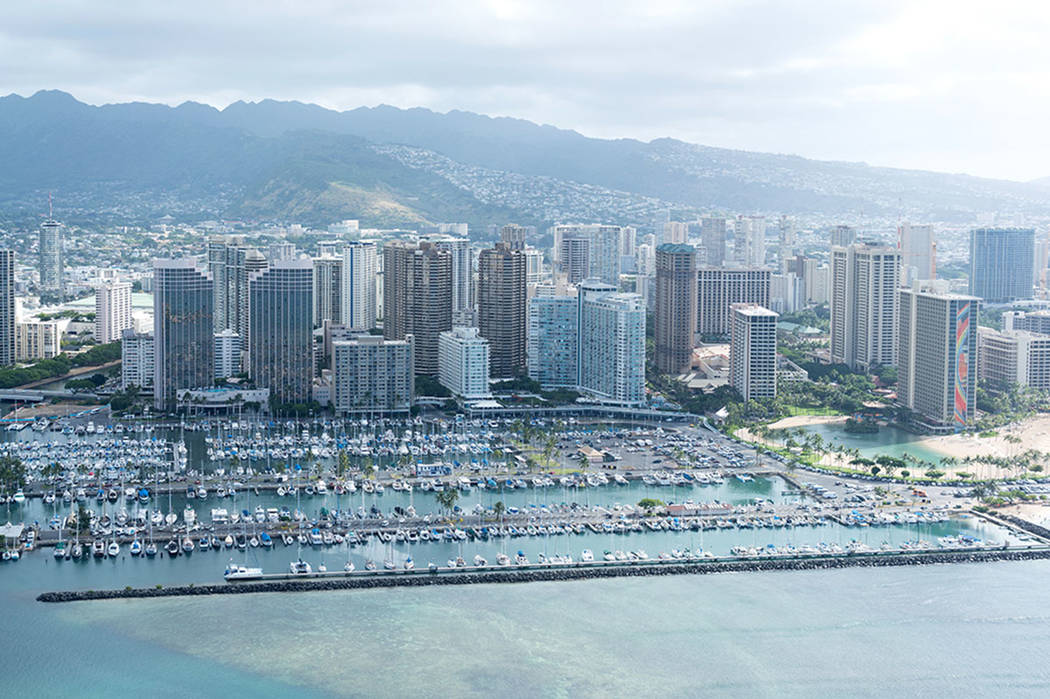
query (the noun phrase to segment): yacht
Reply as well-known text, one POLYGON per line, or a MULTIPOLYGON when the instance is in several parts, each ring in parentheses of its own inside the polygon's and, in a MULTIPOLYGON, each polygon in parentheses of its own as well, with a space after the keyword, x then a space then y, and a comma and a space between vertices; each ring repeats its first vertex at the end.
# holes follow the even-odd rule
POLYGON ((142 543, 138 539, 134 539, 131 544, 129 551, 132 556, 139 556, 142 552, 142 543))
POLYGON ((300 559, 290 563, 290 573, 294 575, 311 575, 312 569, 309 563, 300 559))
POLYGON ((107 553, 109 557, 117 557, 120 552, 120 546, 114 538, 109 544, 107 548, 107 553))
POLYGON ((257 567, 247 567, 242 565, 234 564, 231 559, 224 573, 224 579, 227 581, 252 580, 257 580, 263 577, 262 569, 257 567))

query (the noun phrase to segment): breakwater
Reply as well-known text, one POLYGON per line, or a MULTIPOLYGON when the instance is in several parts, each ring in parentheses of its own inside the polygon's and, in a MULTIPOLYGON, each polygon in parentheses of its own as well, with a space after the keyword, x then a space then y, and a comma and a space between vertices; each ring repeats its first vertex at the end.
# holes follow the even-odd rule
POLYGON ((792 570, 814 570, 856 567, 878 567, 1050 559, 1050 547, 1015 548, 807 556, 803 557, 756 559, 715 559, 691 562, 673 561, 647 561, 627 563, 581 563, 559 566, 533 566, 464 570, 455 569, 314 574, 310 576, 263 581, 226 584, 186 585, 166 587, 44 592, 37 597, 37 601, 51 603, 98 600, 282 592, 297 592, 496 583, 513 583, 651 576, 792 570))

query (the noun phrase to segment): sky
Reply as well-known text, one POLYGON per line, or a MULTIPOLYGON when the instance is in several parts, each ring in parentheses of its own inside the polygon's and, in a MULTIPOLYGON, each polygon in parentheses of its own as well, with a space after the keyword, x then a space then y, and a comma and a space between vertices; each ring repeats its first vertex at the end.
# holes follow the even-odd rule
POLYGON ((88 0, 55 0, 47 3, 9 2, 0 6, 0 94, 29 95, 41 89, 62 89, 91 104, 138 100, 176 105, 188 99, 222 107, 236 100, 293 99, 339 109, 386 104, 519 117, 604 138, 675 138, 706 145, 1022 180, 1050 175, 1050 2, 897 0, 648 0, 637 2, 577 0, 303 1, 229 0, 107 3, 88 0))

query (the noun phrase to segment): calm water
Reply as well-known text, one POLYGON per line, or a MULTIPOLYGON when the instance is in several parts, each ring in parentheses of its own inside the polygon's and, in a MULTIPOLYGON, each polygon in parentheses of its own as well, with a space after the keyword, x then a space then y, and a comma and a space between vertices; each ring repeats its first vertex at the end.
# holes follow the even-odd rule
POLYGON ((47 606, 31 601, 36 586, 32 567, 10 566, 0 573, 5 592, 0 603, 7 633, 0 664, 7 696, 285 696, 294 691, 301 696, 608 696, 612 695, 933 696, 1003 693, 1045 696, 1050 689, 1050 671, 1041 659, 1050 648, 1050 616, 1043 581, 1050 573, 1050 562, 1031 562, 888 569, 762 573, 558 583, 102 602, 47 606))
MULTIPOLYGON (((1050 649, 1050 598, 1044 590, 1050 562, 716 575, 558 583, 118 601, 43 606, 32 599, 43 589, 102 588, 217 581, 230 552, 197 552, 188 557, 55 562, 46 550, 0 567, 0 617, 5 621, 0 669, 5 696, 255 696, 571 696, 650 695, 925 696, 1002 693, 1047 696, 1050 672, 1041 660, 1050 649)), ((580 549, 646 549, 650 555, 676 547, 703 548, 723 554, 733 545, 864 541, 870 544, 967 532, 992 541, 1003 535, 967 517, 934 527, 846 529, 840 527, 512 539, 505 549, 579 555, 580 549)), ((521 507, 548 502, 632 503, 647 494, 642 486, 574 491, 559 489, 470 493, 461 504, 507 502, 521 507)), ((468 559, 478 552, 492 560, 502 541, 463 544, 371 545, 349 551, 355 563, 412 555, 420 566, 461 553, 468 559)), ((790 499, 779 479, 679 491, 655 489, 663 499, 744 502, 753 498, 790 499)), ((249 560, 269 570, 284 570, 297 551, 279 545, 271 552, 255 550, 249 560)), ((339 569, 348 553, 346 549, 303 550, 304 559, 339 569)), ((382 496, 354 496, 353 506, 375 503, 387 511, 409 497, 388 492, 382 496)), ((330 497, 302 501, 303 511, 346 506, 330 497)), ((295 504, 293 499, 246 497, 235 506, 295 504)), ((412 500, 420 512, 433 509, 433 495, 416 492, 412 500)), ((13 519, 48 514, 37 500, 31 512, 13 512, 13 519)), ((217 499, 193 503, 205 518, 217 499)), ((185 500, 175 496, 171 507, 180 513, 185 500)))
POLYGON ((881 426, 877 434, 863 434, 847 433, 842 424, 818 424, 802 428, 807 431, 819 435, 827 442, 858 449, 862 456, 870 458, 880 455, 900 457, 908 453, 920 459, 939 463, 944 454, 923 446, 919 443, 924 437, 891 426, 881 426))

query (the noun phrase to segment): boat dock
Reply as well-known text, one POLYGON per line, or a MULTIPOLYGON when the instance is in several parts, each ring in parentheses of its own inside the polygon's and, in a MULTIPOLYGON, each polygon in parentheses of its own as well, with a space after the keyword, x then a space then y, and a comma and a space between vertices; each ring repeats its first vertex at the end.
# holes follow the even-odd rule
POLYGON ((44 592, 37 597, 39 602, 54 603, 99 600, 281 592, 321 591, 382 588, 578 580, 622 577, 786 570, 811 570, 856 567, 878 567, 1050 559, 1050 546, 984 548, 913 552, 882 552, 806 555, 786 557, 752 558, 723 557, 688 561, 674 560, 656 560, 625 562, 599 562, 503 567, 422 569, 414 570, 334 572, 303 575, 265 575, 259 580, 234 583, 100 590, 44 592))

